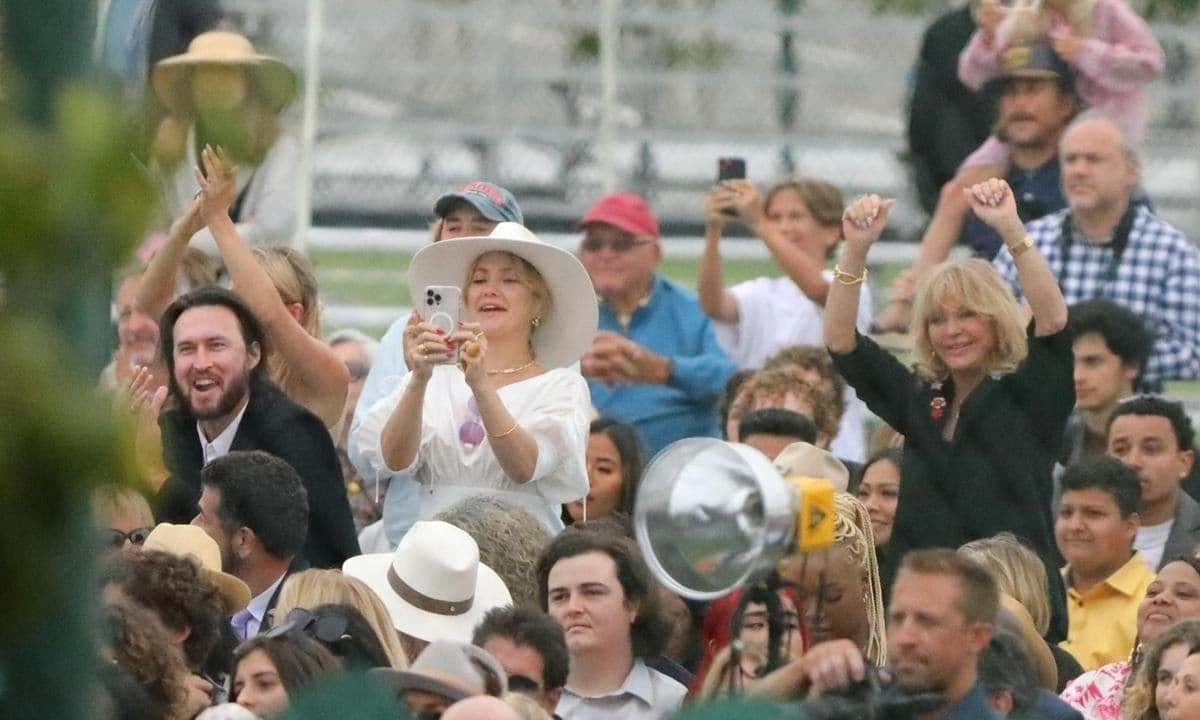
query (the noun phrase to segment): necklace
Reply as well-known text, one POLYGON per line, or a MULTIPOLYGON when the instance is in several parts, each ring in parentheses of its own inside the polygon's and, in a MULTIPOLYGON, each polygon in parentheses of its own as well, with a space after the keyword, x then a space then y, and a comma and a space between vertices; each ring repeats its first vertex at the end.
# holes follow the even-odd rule
POLYGON ((511 368, 507 368, 496 370, 488 370, 486 374, 490 376, 501 375, 509 375, 518 373, 532 366, 537 362, 535 358, 520 366, 511 368))

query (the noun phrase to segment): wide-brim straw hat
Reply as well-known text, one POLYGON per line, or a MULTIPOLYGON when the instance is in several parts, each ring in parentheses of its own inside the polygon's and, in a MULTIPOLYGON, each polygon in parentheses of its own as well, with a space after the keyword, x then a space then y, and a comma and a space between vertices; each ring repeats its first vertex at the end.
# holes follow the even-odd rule
POLYGON ((417 521, 403 537, 394 552, 356 556, 344 562, 343 572, 364 582, 382 601, 388 611, 395 629, 425 641, 448 640, 470 643, 474 628, 489 609, 513 604, 511 594, 500 577, 488 566, 480 562, 478 547, 470 535, 457 527, 441 521, 417 521))
POLYGON ((412 259, 407 273, 413 307, 419 307, 424 298, 424 289, 431 285, 447 285, 462 288, 465 302, 467 277, 473 263, 483 254, 495 251, 507 252, 526 260, 538 271, 547 285, 551 298, 551 306, 531 335, 535 359, 548 369, 569 366, 578 361, 594 342, 598 326, 598 306, 594 287, 584 266, 572 253, 543 241, 522 225, 508 222, 498 224, 489 235, 445 240, 423 247, 412 259))
POLYGON ((849 484, 849 472, 845 465, 831 453, 806 442, 801 441, 786 446, 773 462, 778 472, 785 477, 808 477, 829 479, 833 484, 837 492, 846 492, 849 484))
POLYGON ((223 571, 221 552, 217 542, 200 527, 191 525, 159 523, 147 537, 142 547, 143 551, 160 551, 183 557, 190 557, 198 566, 201 572, 216 585, 225 601, 227 614, 232 614, 245 608, 251 599, 251 590, 241 579, 223 571))
POLYGON ((277 112, 288 104, 295 96, 297 89, 296 75, 290 67, 275 57, 257 53, 248 39, 238 33, 226 31, 211 31, 195 36, 185 53, 166 58, 155 64, 151 72, 151 83, 157 95, 168 109, 174 112, 183 111, 192 106, 191 84, 194 67, 208 65, 238 66, 244 68, 252 80, 252 92, 256 91, 271 110, 277 112))

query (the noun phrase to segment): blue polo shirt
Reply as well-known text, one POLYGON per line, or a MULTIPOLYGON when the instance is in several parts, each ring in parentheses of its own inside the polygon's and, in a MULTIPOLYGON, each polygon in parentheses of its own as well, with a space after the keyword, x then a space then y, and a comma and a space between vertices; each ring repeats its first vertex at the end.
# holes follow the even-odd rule
POLYGON ((601 302, 599 308, 599 329, 621 334, 652 351, 671 358, 671 370, 668 384, 615 385, 589 379, 588 384, 594 406, 601 415, 635 425, 650 457, 670 443, 683 438, 701 436, 722 437, 716 405, 728 379, 736 370, 736 366, 717 343, 709 318, 702 312, 695 294, 656 274, 650 295, 634 312, 625 326, 608 303, 601 302))
POLYGON ((951 708, 949 713, 944 720, 1003 720, 1003 716, 987 704, 985 696, 980 686, 976 684, 969 693, 951 708))
MULTIPOLYGON (((1006 178, 1013 190, 1020 219, 1026 223, 1067 207, 1061 185, 1061 167, 1057 155, 1042 166, 1031 170, 1022 170, 1011 166, 1006 178)), ((968 210, 963 232, 962 241, 971 247, 976 255, 990 260, 994 258, 1001 247, 1002 241, 997 233, 968 210)))

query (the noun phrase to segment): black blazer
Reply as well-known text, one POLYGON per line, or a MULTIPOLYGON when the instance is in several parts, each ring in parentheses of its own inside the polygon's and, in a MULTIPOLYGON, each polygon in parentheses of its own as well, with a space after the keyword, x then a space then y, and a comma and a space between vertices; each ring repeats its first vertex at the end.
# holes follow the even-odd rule
MULTIPOLYGON (((262 450, 287 461, 299 474, 307 491, 309 510, 308 533, 301 557, 308 566, 320 568, 340 568, 345 559, 361 554, 337 455, 329 432, 318 418, 286 397, 275 385, 252 377, 250 384, 250 398, 230 450, 262 450)), ((194 418, 181 408, 164 412, 160 418, 165 463, 170 476, 158 492, 155 503, 156 520, 160 522, 187 523, 195 516, 201 491, 200 472, 203 466, 203 453, 194 418)))

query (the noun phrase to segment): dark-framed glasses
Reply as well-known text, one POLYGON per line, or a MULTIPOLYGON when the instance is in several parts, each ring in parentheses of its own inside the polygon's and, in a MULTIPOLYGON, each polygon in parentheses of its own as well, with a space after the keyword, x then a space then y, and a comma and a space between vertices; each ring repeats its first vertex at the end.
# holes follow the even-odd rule
POLYGON ((106 546, 112 548, 121 548, 127 540, 137 547, 143 545, 153 528, 149 527, 140 527, 127 532, 122 531, 114 528, 104 528, 100 531, 102 543, 106 546))

